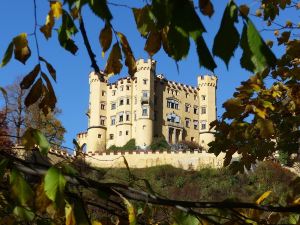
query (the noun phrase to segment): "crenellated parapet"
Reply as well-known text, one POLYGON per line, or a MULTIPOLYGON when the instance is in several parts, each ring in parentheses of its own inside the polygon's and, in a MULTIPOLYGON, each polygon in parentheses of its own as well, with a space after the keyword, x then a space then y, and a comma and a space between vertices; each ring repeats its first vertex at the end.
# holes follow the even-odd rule
POLYGON ((208 88, 208 86, 213 87, 217 87, 217 77, 214 75, 206 75, 202 76, 198 76, 198 85, 200 88, 203 87, 207 86, 208 88))
POLYGON ((143 59, 139 59, 136 61, 137 71, 138 72, 142 70, 146 70, 144 71, 148 70, 155 71, 156 67, 156 61, 154 60, 149 59, 145 60, 143 59))

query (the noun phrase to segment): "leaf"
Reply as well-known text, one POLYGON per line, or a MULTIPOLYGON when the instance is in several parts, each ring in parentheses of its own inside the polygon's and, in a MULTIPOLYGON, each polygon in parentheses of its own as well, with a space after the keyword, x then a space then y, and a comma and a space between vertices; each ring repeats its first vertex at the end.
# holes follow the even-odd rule
POLYGON ((5 66, 10 60, 12 56, 13 50, 14 45, 12 41, 8 46, 5 52, 4 56, 0 65, 0 68, 5 66))
POLYGON ((32 85, 40 71, 40 64, 37 64, 31 72, 24 77, 20 84, 21 89, 27 89, 32 85))
POLYGON ((53 111, 55 107, 57 101, 55 93, 51 83, 48 77, 45 73, 41 72, 41 74, 44 80, 46 81, 48 94, 47 95, 45 105, 46 106, 50 107, 53 111))
POLYGON ((229 63, 230 59, 234 54, 235 49, 238 47, 240 37, 238 32, 235 26, 234 27, 234 23, 238 22, 238 13, 237 6, 232 2, 234 1, 230 1, 225 8, 220 27, 214 39, 213 50, 212 50, 214 55, 219 57, 225 62, 227 67, 229 63))
POLYGON ((61 16, 63 11, 62 10, 62 5, 60 2, 56 1, 50 1, 50 10, 46 18, 45 26, 44 24, 40 29, 40 30, 44 35, 46 39, 50 38, 52 35, 52 30, 55 23, 55 19, 59 19, 61 16))
POLYGON ((256 205, 257 203, 258 205, 262 203, 272 192, 273 191, 267 191, 261 195, 256 201, 256 205))
POLYGON ((134 206, 124 197, 120 194, 119 194, 123 201, 126 207, 128 213, 128 217, 129 225, 136 225, 137 223, 136 214, 134 206))
POLYGON ((66 179, 65 178, 59 169, 55 167, 51 167, 47 172, 45 176, 44 183, 45 183, 44 188, 46 194, 49 199, 52 200, 60 209, 64 204, 64 191, 66 183, 66 179))
POLYGON ((41 131, 38 130, 33 128, 28 128, 24 133, 21 140, 22 140, 22 144, 28 149, 31 149, 35 147, 36 144, 40 151, 43 155, 47 155, 47 154, 50 148, 50 145, 48 141, 41 131))
POLYGON ((155 29, 155 25, 153 20, 151 19, 150 14, 150 7, 151 6, 147 5, 140 9, 136 8, 134 8, 132 9, 137 27, 140 33, 143 37, 147 37, 148 33, 152 30, 155 29))
POLYGON ((206 15, 210 17, 212 16, 214 12, 214 8, 210 0, 199 0, 199 4, 200 10, 203 15, 206 15))
POLYGON ((260 133, 261 137, 266 138, 271 138, 275 131, 274 130, 274 126, 272 121, 267 119, 259 119, 261 118, 257 119, 256 125, 255 125, 260 131, 260 133))
POLYGON ((92 11, 98 16, 102 19, 107 22, 111 20, 112 19, 112 15, 107 5, 107 4, 106 0, 89 0, 89 5, 92 11))
POLYGON ((76 225, 76 222, 74 212, 72 205, 71 205, 68 203, 66 203, 65 208, 65 213, 66 223, 64 224, 69 225, 76 225))
POLYGON ((214 70, 217 66, 215 63, 215 62, 202 36, 196 40, 197 52, 200 66, 202 66, 212 71, 214 71, 214 70))
POLYGON ((250 19, 246 19, 247 24, 244 24, 241 41, 240 45, 243 50, 243 54, 241 59, 241 63, 242 67, 252 72, 259 72, 263 71, 267 67, 271 67, 275 66, 277 59, 273 53, 263 40, 253 24, 250 19))
POLYGON ((173 225, 195 225, 204 224, 201 222, 200 224, 200 221, 194 216, 184 212, 181 212, 177 213, 173 213, 175 214, 174 219, 175 223, 174 221, 173 225))
POLYGON ((37 100, 41 97, 42 93, 42 89, 43 85, 42 80, 40 77, 34 84, 30 90, 28 94, 25 99, 25 106, 28 107, 36 102, 37 102, 37 100))
POLYGON ((32 221, 34 219, 35 215, 33 211, 28 208, 23 207, 19 206, 16 206, 13 211, 13 214, 20 219, 27 221, 32 221))
POLYGON ((62 13, 62 6, 61 2, 57 1, 50 1, 50 6, 51 10, 50 8, 52 14, 54 18, 59 19, 61 17, 62 13))
POLYGON ((25 64, 27 60, 31 55, 31 51, 29 47, 28 48, 27 34, 25 33, 21 33, 20 35, 16 36, 13 40, 14 47, 14 51, 15 59, 16 59, 24 64, 25 64))
POLYGON ((102 48, 102 56, 104 56, 104 53, 108 50, 111 45, 112 39, 112 30, 110 25, 106 23, 104 28, 101 31, 99 37, 99 41, 102 48))
POLYGON ((136 70, 136 62, 132 52, 131 48, 125 35, 119 32, 117 34, 119 37, 121 42, 122 50, 125 56, 125 64, 128 68, 128 71, 129 75, 133 76, 135 74, 136 70))
POLYGON ((159 51, 161 47, 161 33, 155 30, 154 30, 149 33, 144 49, 146 51, 147 51, 150 56, 151 57, 159 51))
POLYGON ((10 182, 12 194, 18 199, 18 203, 22 206, 27 206, 30 200, 31 202, 32 198, 33 200, 34 194, 31 188, 27 182, 23 177, 17 170, 13 168, 10 174, 10 182))
POLYGON ((104 70, 107 75, 109 76, 115 74, 119 74, 122 68, 122 64, 121 62, 122 58, 120 46, 119 47, 118 43, 115 43, 113 46, 106 64, 105 70, 104 70))
POLYGON ((78 31, 75 25, 71 16, 65 11, 63 11, 62 24, 60 28, 58 30, 58 38, 60 45, 68 51, 72 53, 73 55, 77 52, 78 48, 74 42, 71 38, 71 36, 76 34, 78 31))
POLYGON ((3 158, 0 162, 0 184, 2 181, 2 179, 5 173, 6 168, 9 161, 9 160, 4 158, 4 160, 3 158))
POLYGON ((43 61, 46 65, 48 71, 52 77, 55 82, 56 80, 56 71, 51 64, 42 57, 39 57, 39 60, 43 61))
POLYGON ((249 7, 246 5, 244 4, 239 6, 239 10, 241 14, 243 17, 247 17, 249 13, 249 7))
POLYGON ((171 57, 177 61, 187 56, 189 49, 190 45, 189 38, 186 36, 181 32, 174 27, 172 26, 171 26, 164 29, 163 28, 162 37, 163 48, 170 58, 171 57))

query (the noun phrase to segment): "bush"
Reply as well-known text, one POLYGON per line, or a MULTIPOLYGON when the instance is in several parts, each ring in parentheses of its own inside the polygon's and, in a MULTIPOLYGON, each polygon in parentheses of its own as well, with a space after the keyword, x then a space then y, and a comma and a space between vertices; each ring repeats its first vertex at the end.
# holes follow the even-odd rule
POLYGON ((110 146, 108 149, 110 151, 125 150, 135 150, 136 148, 135 139, 130 139, 124 146, 118 147, 115 145, 110 146))
POLYGON ((183 140, 184 141, 179 142, 179 144, 181 144, 185 146, 187 146, 187 148, 192 150, 197 149, 203 150, 203 147, 201 146, 197 143, 196 142, 183 140))
POLYGON ((166 150, 170 149, 170 147, 168 143, 167 142, 164 137, 154 137, 152 144, 150 146, 151 150, 166 150))

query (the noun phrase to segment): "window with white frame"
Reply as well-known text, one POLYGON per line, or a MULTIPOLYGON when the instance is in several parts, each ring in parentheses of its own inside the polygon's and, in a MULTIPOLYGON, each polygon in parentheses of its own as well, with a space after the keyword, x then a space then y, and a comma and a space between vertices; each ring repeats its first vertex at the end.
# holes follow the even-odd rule
POLYGON ((106 118, 102 116, 100 118, 100 125, 104 126, 105 124, 105 120, 106 118))
POLYGON ((188 129, 190 126, 190 119, 189 118, 185 118, 185 125, 188 129))
POLYGON ((115 125, 115 116, 112 116, 111 119, 111 125, 115 125))
POLYGON ((117 109, 116 108, 116 103, 114 102, 112 103, 111 104, 111 110, 117 109))
POLYGON ((171 99, 167 99, 167 106, 168 108, 177 109, 179 108, 179 102, 177 100, 171 99))
POLYGON ((194 114, 198 115, 198 107, 196 106, 194 106, 194 114))
POLYGON ((201 109, 201 114, 206 114, 206 106, 202 106, 201 109))
POLYGON ((148 116, 148 107, 143 107, 142 110, 142 116, 148 116))
POLYGON ((198 120, 194 120, 193 123, 195 131, 196 130, 198 130, 198 120))
POLYGON ((167 116, 167 121, 175 123, 180 123, 180 117, 174 113, 169 113, 167 116))
POLYGON ((201 130, 206 130, 206 123, 208 122, 204 121, 201 121, 201 130))
POLYGON ((148 95, 149 91, 147 91, 143 90, 142 92, 142 96, 146 98, 147 96, 148 98, 148 95))
POLYGON ((185 104, 185 112, 189 112, 190 110, 190 105, 189 104, 185 104))

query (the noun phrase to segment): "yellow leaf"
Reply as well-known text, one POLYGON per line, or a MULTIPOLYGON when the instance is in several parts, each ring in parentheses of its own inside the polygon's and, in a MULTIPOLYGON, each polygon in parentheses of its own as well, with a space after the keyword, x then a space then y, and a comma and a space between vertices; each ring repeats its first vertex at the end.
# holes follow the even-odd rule
POLYGON ((254 111, 258 117, 259 116, 261 118, 265 119, 266 117, 266 113, 267 115, 265 107, 264 109, 257 108, 259 107, 254 107, 254 111))
POLYGON ((50 2, 50 6, 52 13, 53 17, 56 17, 54 18, 59 19, 62 14, 62 4, 60 2, 56 1, 52 1, 50 2))
POLYGON ((30 56, 31 54, 30 48, 28 47, 27 34, 25 33, 21 33, 21 34, 17 36, 13 39, 14 49, 15 58, 24 64, 30 56))
POLYGON ((102 225, 102 223, 98 221, 94 221, 96 220, 92 221, 92 225, 102 225))
POLYGON ((76 225, 76 223, 74 213, 73 208, 68 202, 65 207, 65 213, 66 221, 66 225, 76 225))
POLYGON ((267 191, 264 193, 257 199, 256 204, 260 204, 270 195, 272 191, 267 191))
POLYGON ((294 204, 300 204, 300 198, 298 198, 294 200, 293 203, 294 204))

